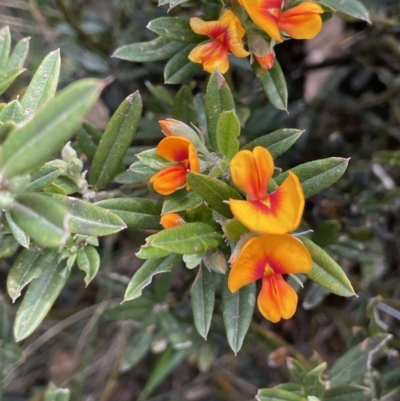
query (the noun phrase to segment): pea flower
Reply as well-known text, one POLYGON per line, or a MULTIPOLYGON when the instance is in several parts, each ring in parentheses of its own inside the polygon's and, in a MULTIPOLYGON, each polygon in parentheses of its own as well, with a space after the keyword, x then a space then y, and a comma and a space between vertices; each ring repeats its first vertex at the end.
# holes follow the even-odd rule
POLYGON ((285 234, 297 228, 300 223, 305 203, 303 191, 298 177, 291 171, 283 183, 273 192, 267 194, 268 185, 274 171, 274 161, 268 150, 257 145, 252 151, 246 150, 239 151, 231 160, 230 167, 232 179, 236 186, 246 193, 247 200, 229 199, 230 208, 235 218, 252 231, 260 233, 285 234))
POLYGON ((187 171, 200 172, 200 162, 198 158, 196 149, 192 143, 192 142, 185 138, 176 136, 168 136, 160 141, 156 149, 157 154, 169 161, 177 163, 175 165, 166 167, 154 175, 150 179, 150 183, 152 183, 155 191, 163 195, 168 195, 174 192, 184 186, 186 182, 187 171))
POLYGON ((322 20, 320 16, 324 12, 321 6, 315 3, 306 1, 284 11, 282 11, 284 0, 239 0, 239 2, 246 10, 253 22, 268 34, 272 38, 278 41, 282 41, 281 31, 296 39, 309 39, 313 38, 318 34, 322 27, 322 20))
POLYGON ((235 292, 241 288, 257 280, 262 279, 262 288, 259 294, 257 303, 260 311, 265 318, 275 323, 282 319, 288 319, 292 317, 296 310, 298 298, 296 292, 284 279, 282 274, 291 274, 306 273, 310 271, 312 266, 312 259, 307 249, 301 241, 287 234, 282 235, 264 234, 265 235, 250 238, 243 246, 231 269, 228 280, 228 287, 231 292, 235 292))
POLYGON ((247 38, 248 40, 248 44, 251 55, 250 60, 252 64, 254 57, 257 61, 264 70, 270 70, 274 66, 275 60, 275 53, 270 43, 267 42, 261 35, 255 34, 248 34, 247 38))
POLYGON ((232 11, 226 10, 219 20, 207 22, 195 17, 190 19, 190 25, 194 32, 203 35, 209 36, 212 40, 206 43, 203 43, 195 47, 188 56, 191 61, 195 63, 201 63, 205 71, 212 73, 217 67, 222 74, 225 74, 229 67, 228 53, 230 52, 238 57, 245 57, 250 54, 244 48, 242 38, 246 34, 239 20, 232 11))
POLYGON ((179 226, 185 223, 183 219, 179 214, 175 213, 165 213, 161 218, 160 223, 164 229, 170 228, 174 227, 179 226))

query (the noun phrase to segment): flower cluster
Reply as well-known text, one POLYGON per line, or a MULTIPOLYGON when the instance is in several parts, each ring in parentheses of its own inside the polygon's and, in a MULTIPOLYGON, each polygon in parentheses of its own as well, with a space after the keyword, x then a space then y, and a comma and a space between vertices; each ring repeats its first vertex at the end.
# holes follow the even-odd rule
MULTIPOLYGON (((230 175, 234 185, 245 194, 245 199, 229 199, 230 210, 236 219, 250 231, 239 239, 230 258, 231 268, 228 281, 228 288, 234 292, 254 281, 262 279, 262 288, 258 298, 258 306, 263 316, 273 322, 278 322, 281 318, 288 319, 294 315, 297 304, 297 295, 294 289, 284 280, 283 275, 288 274, 306 273, 311 270, 312 262, 309 252, 303 243, 289 234, 299 226, 305 203, 303 191, 299 179, 294 173, 289 171, 287 176, 280 186, 268 192, 274 171, 274 161, 268 150, 258 145, 252 150, 240 150, 230 161, 230 175)), ((168 195, 182 188, 190 189, 186 182, 188 172, 200 173, 200 158, 193 143, 187 138, 175 135, 193 132, 190 127, 176 120, 164 120, 159 123, 167 137, 160 142, 156 149, 157 154, 173 164, 165 167, 150 178, 155 191, 163 195, 168 195)), ((161 219, 161 225, 166 229, 186 224, 184 218, 176 213, 165 213, 161 219)), ((202 164, 210 168, 205 157, 202 164)))
POLYGON ((231 53, 240 58, 246 57, 250 54, 258 61, 262 68, 267 69, 272 68, 275 58, 273 47, 276 42, 282 42, 284 37, 290 37, 296 39, 311 39, 318 34, 322 26, 322 20, 321 16, 324 12, 323 8, 318 4, 311 2, 303 2, 295 6, 284 9, 284 0, 238 0, 241 8, 245 10, 251 21, 245 20, 241 11, 236 14, 230 10, 225 10, 217 21, 204 21, 199 18, 191 18, 190 23, 192 30, 201 35, 209 36, 210 40, 195 47, 189 55, 191 61, 202 64, 204 70, 211 73, 217 68, 224 74, 229 68, 228 54, 231 53), (243 39, 246 34, 248 51, 244 47, 243 39))

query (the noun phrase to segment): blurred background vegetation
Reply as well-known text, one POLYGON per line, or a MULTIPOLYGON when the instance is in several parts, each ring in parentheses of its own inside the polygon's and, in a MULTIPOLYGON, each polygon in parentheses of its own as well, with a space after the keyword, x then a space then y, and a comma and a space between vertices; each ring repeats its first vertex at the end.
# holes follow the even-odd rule
MULTIPOLYGON (((290 379, 284 358, 291 356, 306 362, 311 357, 331 364, 351 347, 372 334, 385 331, 393 334, 390 354, 382 354, 375 363, 376 386, 382 386, 385 394, 400 386, 400 358, 396 353, 400 348, 400 8, 398 0, 363 0, 371 12, 372 25, 336 16, 325 24, 320 36, 310 41, 288 41, 277 47, 277 57, 286 75, 290 93, 289 113, 278 111, 268 104, 259 84, 240 60, 233 60, 227 79, 235 93, 238 113, 243 124, 243 141, 248 141, 279 128, 287 127, 305 129, 302 139, 276 163, 283 168, 320 158, 339 156, 351 159, 347 173, 338 183, 307 201, 303 227, 315 230, 312 239, 335 257, 349 276, 359 298, 338 298, 309 281, 301 293, 302 301, 294 318, 275 325, 265 321, 257 311, 241 352, 236 357, 230 350, 225 338, 221 314, 215 316, 207 343, 193 329, 188 291, 195 274, 178 268, 172 275, 159 275, 142 298, 119 306, 129 279, 141 263, 134 256, 147 234, 130 230, 104 239, 101 243, 101 269, 96 279, 85 289, 79 272, 73 275, 49 316, 37 331, 14 350, 16 362, 7 368, 3 383, 5 401, 40 400, 47 382, 72 389, 72 400, 137 400, 140 395, 154 401, 251 400, 260 387, 272 386, 290 379), (189 341, 196 346, 175 351, 170 347, 189 341)), ((116 48, 126 44, 149 40, 155 36, 145 27, 150 20, 166 14, 166 7, 158 7, 156 0, 0 0, 0 25, 9 25, 14 42, 26 36, 32 37, 27 70, 5 94, 5 101, 13 100, 27 84, 43 57, 56 48, 62 49, 61 87, 79 78, 113 75, 116 80, 105 89, 100 100, 88 117, 89 122, 103 129, 116 108, 129 93, 139 90, 144 102, 144 111, 134 146, 127 154, 125 164, 130 166, 139 147, 154 146, 162 134, 156 121, 169 117, 195 122, 200 127, 204 126, 203 93, 208 74, 200 73, 187 83, 184 94, 178 85, 163 85, 163 61, 145 64, 127 62, 111 57, 116 48), (176 96, 187 96, 188 108, 173 107, 176 96)), ((0 318, 13 312, 6 294, 4 280, 14 253, 3 243, 0 247, 0 318)), ((144 190, 130 173, 122 173, 115 180, 130 192, 139 196, 144 190)), ((170 15, 199 15, 199 1, 193 0, 171 10, 170 15)), ((209 19, 217 15, 221 5, 215 0, 201 0, 209 19)), ((3 331, 9 324, 3 319, 3 331)))

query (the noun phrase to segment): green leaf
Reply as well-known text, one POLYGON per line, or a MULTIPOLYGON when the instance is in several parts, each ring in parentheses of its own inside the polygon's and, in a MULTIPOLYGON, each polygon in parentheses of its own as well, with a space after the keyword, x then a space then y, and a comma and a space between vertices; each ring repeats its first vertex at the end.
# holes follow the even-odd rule
POLYGON ((79 145, 83 152, 91 162, 93 161, 97 148, 103 134, 103 132, 99 129, 93 125, 87 122, 83 122, 81 129, 77 133, 78 137, 79 145))
POLYGON ((58 83, 61 62, 59 49, 48 54, 39 66, 30 83, 21 101, 21 105, 23 112, 26 117, 33 115, 39 107, 42 107, 49 103, 49 101, 53 99, 55 95, 58 83))
POLYGON ((15 123, 19 123, 23 121, 24 119, 22 108, 18 100, 14 100, 7 104, 7 105, 0 113, 0 121, 5 122, 10 121, 14 121, 15 123))
POLYGON ((171 312, 167 310, 168 311, 160 311, 156 314, 163 331, 166 335, 170 344, 171 344, 174 349, 183 349, 188 348, 192 346, 192 341, 190 341, 188 335, 185 331, 183 327, 177 319, 171 312))
POLYGON ((200 206, 203 201, 201 197, 194 192, 184 189, 180 189, 182 190, 177 191, 172 194, 165 197, 162 208, 161 214, 176 212, 182 211, 200 206))
POLYGON ((17 250, 19 246, 18 242, 15 239, 13 235, 1 235, 0 238, 0 259, 5 259, 9 258, 13 256, 17 250))
POLYGON ((227 275, 223 288, 222 298, 223 304, 223 317, 228 341, 231 348, 236 355, 241 348, 252 319, 256 300, 256 286, 254 282, 233 293, 228 289, 227 280, 227 275))
POLYGON ((18 242, 20 245, 26 248, 29 248, 30 240, 29 236, 15 223, 10 214, 7 210, 5 213, 7 221, 10 227, 12 233, 14 237, 18 242))
POLYGON ((341 228, 341 224, 336 220, 325 220, 320 223, 314 231, 311 236, 311 240, 317 245, 323 248, 333 243, 336 239, 339 233, 341 228))
POLYGON ((51 263, 57 258, 58 254, 57 249, 42 249, 37 247, 33 247, 30 249, 26 249, 19 253, 10 270, 7 280, 7 290, 14 303, 21 294, 22 289, 33 280, 38 278, 49 265, 51 263))
POLYGON ((256 397, 256 401, 305 401, 305 399, 301 396, 288 391, 283 390, 275 388, 271 388, 273 389, 260 389, 256 397))
POLYGON ((2 95, 14 81, 21 73, 25 71, 25 68, 19 67, 14 67, 14 68, 4 71, 0 73, 0 95, 2 95))
POLYGON ((374 153, 373 155, 373 159, 379 163, 385 165, 387 165, 393 167, 400 167, 400 152, 398 151, 382 150, 384 151, 379 151, 374 153))
POLYGON ((238 152, 239 148, 239 142, 237 138, 240 134, 241 129, 240 127, 240 123, 236 115, 234 110, 229 110, 221 113, 218 119, 216 131, 217 143, 218 150, 222 153, 221 154, 229 160, 231 160, 236 153, 238 152))
POLYGON ((104 311, 104 315, 108 320, 113 321, 138 320, 142 320, 150 316, 155 317, 151 313, 153 309, 154 305, 154 301, 145 297, 141 297, 127 303, 119 304, 109 307, 104 311))
POLYGON ((188 1, 189 0, 170 0, 169 2, 170 6, 168 11, 172 9, 174 7, 178 5, 188 1))
MULTIPOLYGON (((347 168, 350 159, 348 159, 337 157, 330 157, 332 158, 323 159, 310 162, 299 165, 290 170, 297 175, 301 183, 304 193, 305 199, 321 191, 334 183, 343 175, 347 168)), ((279 186, 288 176, 288 172, 284 172, 273 178, 279 186)))
POLYGON ((77 264, 80 269, 86 273, 84 280, 87 287, 96 275, 99 269, 100 265, 100 257, 95 247, 88 245, 83 248, 80 248, 77 253, 77 264))
POLYGON ((366 339, 352 348, 337 360, 328 373, 329 373, 330 381, 333 387, 351 382, 354 379, 358 377, 362 377, 366 371, 372 369, 373 356, 378 353, 383 346, 393 337, 391 334, 387 334, 381 333, 382 334, 377 334, 366 339))
POLYGON ((156 170, 160 170, 166 167, 175 165, 177 163, 173 162, 170 162, 165 159, 157 154, 156 149, 150 149, 141 152, 137 154, 138 159, 146 166, 152 169, 156 170))
POLYGON ((325 251, 315 244, 309 239, 303 236, 298 237, 304 244, 310 252, 313 262, 312 270, 306 274, 308 278, 322 286, 333 293, 342 296, 352 296, 356 294, 349 280, 344 272, 341 268, 325 251))
POLYGON ((77 192, 79 188, 77 184, 70 178, 65 176, 58 176, 47 186, 43 189, 44 192, 57 193, 57 194, 68 195, 72 194, 77 192))
POLYGON ((170 92, 165 85, 162 84, 158 85, 154 85, 150 82, 145 80, 145 84, 148 89, 155 99, 156 99, 160 102, 162 106, 168 106, 172 107, 174 102, 173 96, 172 96, 170 92))
MULTIPOLYGON (((172 114, 174 118, 178 120, 187 124, 191 123, 195 124, 197 120, 196 110, 194 109, 193 96, 191 89, 187 86, 182 86, 176 95, 173 104, 172 114)), ((195 132, 194 135, 198 136, 195 132)))
POLYGON ((123 46, 117 49, 112 56, 121 59, 136 62, 148 62, 164 60, 171 57, 185 47, 185 43, 173 41, 169 39, 161 36, 149 42, 142 42, 123 46))
POLYGON ((103 236, 112 234, 120 231, 127 227, 120 217, 108 210, 96 205, 77 199, 70 197, 57 194, 48 194, 48 196, 61 202, 66 206, 70 213, 68 221, 68 227, 71 233, 73 233, 90 236, 103 236))
POLYGON ((18 310, 14 325, 14 333, 16 341, 20 341, 29 336, 41 323, 48 313, 59 294, 64 287, 70 274, 70 270, 66 266, 65 260, 58 265, 54 260, 47 268, 40 277, 31 283, 18 310))
POLYGON ((8 61, 7 62, 5 69, 11 69, 17 67, 22 67, 24 63, 28 53, 29 47, 30 37, 26 37, 26 38, 21 39, 16 45, 8 61))
POLYGON ((205 103, 207 127, 210 144, 213 150, 218 150, 217 137, 217 128, 218 120, 222 112, 236 109, 231 91, 225 79, 220 72, 216 69, 211 75, 207 86, 205 98, 205 103))
POLYGON ((109 210, 120 217, 129 228, 141 230, 147 229, 158 230, 162 228, 160 224, 160 217, 162 204, 159 200, 140 198, 116 198, 112 199, 109 199, 97 202, 96 205, 109 210))
POLYGON ((36 242, 40 245, 50 247, 58 247, 64 244, 69 235, 66 226, 69 217, 67 208, 59 202, 50 198, 43 194, 33 193, 26 193, 18 196, 12 206, 10 213, 11 217, 20 228, 36 242))
POLYGON ((242 149, 253 150, 257 146, 261 146, 267 148, 271 154, 274 159, 278 157, 291 147, 299 138, 304 131, 296 129, 280 129, 273 132, 255 139, 245 145, 242 149))
POLYGON ((2 341, 2 345, 0 347, 0 359, 2 359, 2 363, 4 361, 9 362, 9 363, 14 365, 15 364, 20 360, 21 360, 23 356, 23 352, 21 346, 20 348, 17 344, 11 343, 3 343, 2 341))
POLYGON ((112 179, 116 174, 119 166, 135 135, 142 111, 142 101, 139 93, 135 92, 127 97, 121 104, 110 120, 99 144, 97 148, 89 175, 89 183, 94 186, 95 190, 103 189, 112 179))
POLYGON ((4 68, 9 58, 9 56, 11 45, 11 37, 8 25, 0 30, 0 69, 4 68))
POLYGON ((12 336, 11 319, 9 315, 8 301, 7 304, 4 298, 3 293, 1 293, 0 296, 0 340, 2 340, 2 342, 12 341, 12 336))
POLYGON ((196 34, 191 28, 189 23, 190 19, 189 17, 161 17, 153 20, 148 23, 147 28, 156 33, 160 36, 164 37, 170 40, 189 43, 198 43, 206 39, 204 36, 196 34))
POLYGON ((250 230, 242 224, 242 223, 235 219, 230 219, 222 222, 221 225, 223 231, 226 238, 230 240, 235 242, 239 241, 240 237, 245 234, 250 232, 250 230))
POLYGON ((163 230, 146 238, 146 244, 142 246, 140 251, 135 255, 140 258, 151 258, 157 256, 149 256, 154 248, 157 251, 181 254, 192 254, 204 252, 209 249, 216 248, 222 241, 222 235, 216 231, 215 226, 205 223, 196 222, 192 223, 187 223, 183 225, 163 230))
POLYGON ((2 143, 7 136, 8 136, 10 132, 16 128, 17 124, 13 121, 8 121, 4 123, 1 123, 0 121, 0 143, 2 143))
POLYGON ((275 60, 274 66, 269 70, 265 70, 261 67, 257 61, 253 61, 252 67, 268 99, 273 106, 277 109, 287 111, 288 103, 288 94, 286 80, 281 68, 277 60, 275 60))
POLYGON ((106 82, 89 79, 85 79, 72 84, 59 93, 48 105, 42 108, 25 124, 12 131, 3 144, 3 158, 1 164, 1 170, 3 175, 9 178, 27 172, 31 169, 44 163, 72 136, 79 125, 80 120, 94 104, 106 82))
POLYGON ((26 187, 26 192, 31 192, 40 191, 51 183, 60 175, 61 171, 60 167, 49 165, 45 165, 40 167, 36 172, 32 174, 30 184, 26 187))
POLYGON ((305 393, 309 396, 313 396, 317 397, 317 401, 321 399, 325 392, 327 384, 325 380, 324 380, 322 376, 327 367, 327 363, 324 362, 308 372, 304 377, 303 381, 303 385, 305 390, 305 393))
POLYGON ((44 395, 44 401, 69 401, 70 399, 70 393, 69 389, 65 388, 57 388, 51 381, 49 385, 48 385, 44 395))
POLYGON ((126 290, 123 302, 129 301, 139 297, 142 295, 142 292, 145 287, 150 284, 154 275, 162 273, 169 273, 176 264, 180 262, 181 258, 181 255, 172 254, 165 258, 146 260, 142 265, 135 273, 131 279, 126 290))
POLYGON ((355 401, 369 401, 372 394, 372 392, 370 388, 355 384, 346 384, 334 387, 329 389, 325 392, 323 400, 326 401, 344 401, 348 400, 355 401))
POLYGON ((356 0, 324 0, 320 2, 325 4, 336 10, 353 17, 359 19, 366 21, 371 23, 370 18, 368 11, 365 7, 360 1, 356 0))
POLYGON ((214 273, 209 271, 205 266, 200 266, 197 276, 192 286, 190 294, 194 320, 195 325, 197 330, 202 337, 207 341, 207 335, 210 327, 215 301, 215 284, 214 273))
POLYGON ((164 80, 166 84, 178 84, 182 82, 187 79, 191 78, 197 72, 201 71, 201 65, 197 63, 193 63, 188 57, 190 52, 196 45, 188 44, 174 55, 167 63, 164 70, 164 80))
POLYGON ((209 206, 210 207, 222 215, 229 218, 233 217, 232 213, 228 204, 224 203, 224 201, 229 201, 230 198, 237 199, 243 199, 238 192, 230 186, 224 182, 206 175, 190 172, 187 176, 187 183, 190 185, 191 189, 206 201, 209 206))

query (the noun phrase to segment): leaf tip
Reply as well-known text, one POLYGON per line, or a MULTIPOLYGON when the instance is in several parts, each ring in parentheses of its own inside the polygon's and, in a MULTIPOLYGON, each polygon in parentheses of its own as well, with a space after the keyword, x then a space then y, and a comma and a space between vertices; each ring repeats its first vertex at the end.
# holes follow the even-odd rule
POLYGON ((103 89, 107 86, 114 81, 115 78, 111 75, 108 76, 99 82, 101 82, 101 88, 103 89))

